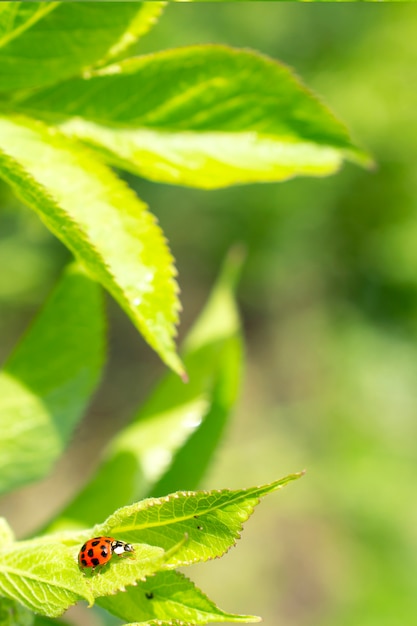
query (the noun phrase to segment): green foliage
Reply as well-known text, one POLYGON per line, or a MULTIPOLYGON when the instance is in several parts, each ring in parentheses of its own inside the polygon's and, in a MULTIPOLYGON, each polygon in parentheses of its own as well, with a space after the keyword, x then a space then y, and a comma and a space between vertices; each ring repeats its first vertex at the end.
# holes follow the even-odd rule
MULTIPOLYGON (((216 445, 236 394, 241 352, 238 315, 232 295, 242 260, 234 253, 228 260, 203 313, 187 339, 185 358, 192 382, 185 387, 172 372, 156 389, 142 411, 111 443, 107 459, 95 478, 75 500, 61 513, 50 527, 50 532, 30 540, 15 542, 5 519, 0 523, 0 590, 2 595, 41 615, 55 618, 82 598, 92 604, 97 597, 106 609, 128 621, 151 623, 154 617, 175 625, 175 614, 186 623, 207 623, 211 621, 253 621, 252 616, 238 616, 224 612, 207 599, 190 581, 170 569, 221 556, 237 541, 242 527, 261 497, 299 477, 292 475, 265 487, 236 491, 191 492, 184 491, 160 498, 149 498, 116 511, 103 523, 85 531, 90 521, 108 513, 117 502, 126 503, 150 490, 163 477, 167 482, 180 484, 186 475, 190 458, 194 459, 196 473, 193 482, 202 474, 216 445), (78 568, 77 555, 81 545, 87 538, 104 534, 121 538, 135 545, 135 558, 113 559, 101 575, 82 574, 78 568), (124 589, 130 585, 136 586, 127 593, 128 600, 113 598, 107 602, 104 597, 124 589), (134 463, 126 464, 127 454, 134 463)), ((21 355, 41 354, 55 356, 56 336, 62 333, 71 346, 61 350, 65 356, 85 365, 93 336, 91 319, 82 320, 82 315, 101 312, 100 307, 89 306, 88 294, 97 295, 97 287, 78 268, 72 267, 65 275, 36 322, 10 361, 12 371, 23 376, 18 363, 29 363, 21 355), (79 343, 75 342, 69 328, 64 330, 68 315, 75 317, 70 328, 81 328, 79 343), (83 306, 73 311, 68 303, 83 301, 83 306)), ((56 362, 45 368, 48 383, 66 391, 65 380, 61 383, 63 372, 78 373, 74 363, 65 363, 59 351, 56 362)), ((19 437, 10 440, 10 465, 19 470, 19 437)), ((41 432, 31 453, 44 452, 41 432)), ((33 373, 39 390, 46 374, 33 373)), ((54 387, 51 395, 61 399, 54 387)), ((103 325, 100 316, 93 324, 103 325)))
POLYGON ((242 366, 242 339, 234 292, 241 265, 239 256, 229 258, 206 307, 186 341, 182 360, 178 355, 174 341, 180 306, 173 259, 163 232, 145 204, 110 166, 116 166, 154 181, 209 189, 251 182, 280 181, 297 176, 324 176, 336 172, 346 159, 368 167, 372 159, 353 143, 346 129, 286 66, 255 52, 212 45, 187 47, 138 57, 128 56, 139 38, 148 31, 162 11, 164 3, 39 3, 5 2, 0 5, 0 176, 75 258, 28 333, 10 357, 0 377, 0 490, 4 492, 45 476, 64 451, 95 390, 104 361, 105 343, 100 284, 109 292, 170 370, 144 405, 135 411, 132 421, 111 440, 93 477, 36 537, 16 542, 6 520, 0 519, 0 621, 4 625, 57 623, 42 618, 55 618, 80 600, 98 604, 127 623, 169 625, 257 621, 253 616, 223 612, 175 568, 220 557, 234 545, 259 499, 301 476, 295 473, 265 486, 238 490, 196 491, 220 441, 237 396, 242 366), (76 558, 81 545, 92 536, 111 535, 134 544, 134 556, 111 560, 100 574, 80 572, 76 558))
POLYGON ((240 183, 283 180, 299 175, 325 176, 338 169, 345 158, 369 165, 369 158, 352 144, 346 130, 285 66, 253 52, 217 46, 196 46, 130 59, 94 72, 87 78, 74 79, 17 99, 14 104, 22 112, 59 122, 61 130, 88 142, 100 150, 110 161, 123 168, 152 180, 205 188, 215 188, 240 183))
POLYGON ((217 446, 235 400, 240 382, 242 347, 239 319, 233 293, 241 263, 238 255, 233 254, 228 259, 205 308, 187 338, 183 354, 190 380, 186 386, 171 372, 167 374, 128 425, 112 441, 105 452, 103 461, 95 476, 53 522, 49 530, 78 526, 82 528, 95 523, 98 516, 104 517, 111 514, 114 508, 153 494, 162 495, 176 489, 196 489, 217 446), (110 491, 113 499, 107 498, 110 491))
POLYGON ((161 9, 160 2, 152 9, 140 3, 115 4, 5 3, 1 6, 0 59, 3 63, 0 84, 6 115, 0 119, 0 173, 22 199, 38 213, 46 224, 118 301, 153 348, 176 373, 186 376, 173 342, 179 307, 171 257, 164 238, 144 205, 99 159, 76 142, 65 139, 62 133, 73 135, 99 148, 99 153, 118 165, 155 180, 215 188, 239 182, 282 180, 299 174, 325 175, 336 171, 345 157, 368 163, 368 157, 352 145, 346 130, 298 81, 287 68, 254 53, 218 47, 188 48, 103 66, 111 57, 126 54, 128 46, 144 32, 161 9), (55 54, 57 42, 64 39, 58 59, 55 54), (32 117, 17 118, 11 113, 17 110, 32 117), (39 118, 47 119, 49 126, 41 125, 39 118), (33 57, 36 70, 26 60, 33 57), (51 90, 40 88, 51 83, 51 90), (47 45, 42 34, 48 32, 47 45))
POLYGON ((9 359, 0 375, 0 428, 2 433, 0 451, 0 493, 45 476, 65 449, 76 425, 83 416, 87 405, 99 379, 104 357, 104 323, 101 296, 98 286, 77 267, 69 267, 42 312, 9 359))
POLYGON ((172 339, 179 306, 177 299, 172 260, 161 232, 153 217, 128 187, 100 162, 95 160, 80 146, 75 146, 65 138, 50 134, 50 130, 39 123, 26 120, 3 118, 0 122, 0 144, 5 156, 0 158, 0 172, 16 191, 41 217, 50 230, 67 245, 95 279, 104 285, 127 312, 147 340, 173 369, 182 374, 183 368, 176 354, 172 339))
POLYGON ((204 624, 212 622, 224 622, 245 623, 259 621, 256 617, 243 615, 241 616, 224 612, 212 602, 187 578, 178 571, 161 571, 134 587, 129 587, 123 595, 108 596, 98 599, 98 604, 113 614, 127 622, 136 622, 137 614, 141 615, 142 622, 151 625, 152 623, 169 625, 182 624, 204 624))
MULTIPOLYGON (((9 539, 0 546, 0 589, 3 596, 19 601, 24 606, 44 616, 57 617, 81 598, 92 604, 96 598, 113 594, 160 571, 222 556, 239 538, 242 526, 259 502, 259 498, 282 487, 290 481, 299 478, 302 474, 294 474, 266 486, 239 491, 189 492, 178 492, 160 499, 153 498, 119 509, 103 523, 81 533, 76 531, 47 535, 26 541, 14 542, 9 539), (105 566, 106 571, 99 575, 85 575, 78 569, 77 556, 81 544, 91 537, 103 535, 121 537, 133 544, 135 552, 131 557, 115 562, 116 557, 105 566)), ((168 615, 173 603, 172 584, 178 615, 186 619, 198 619, 198 623, 207 623, 220 617, 229 621, 253 621, 252 617, 231 615, 222 612, 181 576, 171 572, 170 576, 157 578, 155 588, 158 598, 156 609, 163 619, 168 615)), ((137 594, 147 593, 150 584, 131 592, 125 609, 122 601, 103 602, 106 608, 117 615, 123 614, 124 619, 144 620, 140 604, 132 604, 137 594)))
POLYGON ((131 44, 151 26, 153 16, 158 14, 162 3, 156 2, 154 6, 119 3, 116 11, 104 4, 98 3, 32 2, 3 2, 0 6, 0 92, 9 92, 19 89, 27 89, 53 83, 83 72, 91 65, 95 65, 115 53, 119 53, 131 44), (92 30, 97 36, 92 37, 92 30))

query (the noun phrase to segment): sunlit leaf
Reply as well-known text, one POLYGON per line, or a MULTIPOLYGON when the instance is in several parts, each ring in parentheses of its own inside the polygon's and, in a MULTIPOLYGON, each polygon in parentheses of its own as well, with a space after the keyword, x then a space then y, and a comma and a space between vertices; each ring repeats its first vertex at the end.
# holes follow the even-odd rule
POLYGON ((302 473, 289 475, 271 484, 247 489, 192 492, 178 492, 162 498, 150 498, 123 508, 113 514, 102 524, 96 525, 92 530, 92 535, 109 535, 123 538, 130 543, 143 543, 161 547, 166 551, 173 550, 185 535, 188 539, 181 548, 175 551, 166 563, 167 567, 177 567, 222 556, 239 538, 243 523, 249 518, 261 497, 279 489, 294 480, 300 478, 302 473))
POLYGON ((179 306, 172 258, 161 231, 147 208, 129 188, 89 152, 41 124, 25 119, 14 119, 3 117, 0 122, 0 175, 11 184, 17 194, 38 213, 50 230, 68 246, 96 280, 102 283, 121 305, 148 342, 168 365, 178 373, 183 374, 183 367, 177 355, 173 339, 179 306))
POLYGON ((70 606, 83 597, 91 603, 93 598, 85 579, 80 573, 77 562, 73 555, 71 549, 62 544, 57 544, 47 539, 37 539, 30 541, 10 543, 0 548, 0 595, 17 601, 25 607, 41 614, 53 617, 60 615, 70 606))
POLYGON ((286 66, 258 53, 211 45, 205 45, 166 51, 133 59, 108 67, 86 79, 74 79, 19 99, 15 106, 26 112, 58 121, 65 132, 83 139, 96 147, 112 162, 132 172, 153 180, 206 188, 214 188, 240 183, 283 180, 299 175, 323 176, 335 172, 346 158, 368 166, 370 158, 353 144, 346 129, 314 95, 310 93, 286 66))
POLYGON ((242 356, 240 325, 233 293, 241 265, 240 255, 234 250, 227 260, 205 308, 185 341, 184 362, 190 378, 188 385, 183 385, 176 375, 168 372, 130 424, 116 436, 109 446, 103 462, 96 475, 48 528, 53 529, 92 525, 109 514, 116 508, 150 495, 162 495, 178 489, 195 489, 209 463, 229 417, 235 400, 239 384, 242 356))
POLYGON ((1 2, 0 7, 0 92, 7 92, 21 88, 26 89, 37 86, 49 84, 78 74, 107 55, 111 49, 117 50, 122 49, 146 29, 146 24, 152 21, 140 16, 142 3, 125 2, 112 6, 106 3, 60 2, 1 2))
POLYGON ((258 617, 227 613, 221 610, 198 589, 188 578, 176 571, 159 572, 144 582, 139 582, 137 586, 128 588, 125 594, 100 598, 98 604, 125 622, 143 623, 152 624, 154 619, 159 624, 188 624, 192 625, 205 624, 213 622, 225 622, 244 623, 261 621, 258 617))

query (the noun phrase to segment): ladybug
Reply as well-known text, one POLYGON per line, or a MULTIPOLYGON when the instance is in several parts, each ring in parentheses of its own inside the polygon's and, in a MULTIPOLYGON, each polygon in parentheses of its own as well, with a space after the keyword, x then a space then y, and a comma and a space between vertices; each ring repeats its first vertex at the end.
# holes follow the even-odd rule
POLYGON ((128 552, 134 553, 134 549, 132 545, 119 540, 114 539, 113 537, 102 536, 90 539, 82 546, 78 556, 78 562, 81 569, 89 568, 93 571, 98 567, 102 567, 112 558, 113 554, 120 556, 128 552))

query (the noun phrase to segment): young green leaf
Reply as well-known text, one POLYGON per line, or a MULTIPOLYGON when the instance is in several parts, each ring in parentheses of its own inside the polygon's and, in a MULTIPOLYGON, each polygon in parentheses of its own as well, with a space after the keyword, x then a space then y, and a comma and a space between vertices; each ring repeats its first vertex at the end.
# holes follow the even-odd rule
POLYGON ((64 527, 86 527, 109 515, 117 508, 150 495, 162 495, 178 489, 195 489, 211 458, 233 407, 240 379, 242 350, 239 319, 233 293, 241 265, 241 260, 234 252, 228 258, 206 306, 185 342, 184 362, 190 377, 190 382, 184 386, 174 374, 168 373, 136 416, 131 424, 118 434, 107 450, 104 461, 96 475, 66 508, 48 529, 55 530, 64 527))
MULTIPOLYGON (((138 39, 148 32, 156 22, 162 13, 166 5, 165 1, 154 0, 151 2, 147 1, 141 2, 136 2, 138 12, 121 38, 108 52, 105 58, 100 60, 100 66, 112 60, 126 56, 128 49, 138 41, 138 39)), ((118 13, 118 7, 111 3, 107 6, 108 14, 113 11, 118 13)))
MULTIPOLYGON (((0 4, 0 93, 50 84, 81 73, 85 69, 101 60, 113 48, 123 48, 139 30, 138 15, 142 10, 142 3, 122 2, 113 7, 107 3, 35 2, 5 2, 0 4)), ((142 29, 145 30, 146 19, 142 29)))
POLYGON ((208 188, 213 188, 242 183, 283 180, 299 175, 322 176, 335 172, 346 158, 369 166, 370 158, 353 144, 346 129, 314 95, 308 91, 287 67, 258 53, 213 45, 204 45, 161 52, 129 60, 106 68, 85 79, 76 79, 30 94, 15 103, 18 108, 33 115, 57 120, 65 132, 83 139, 101 151, 112 163, 152 180, 208 188))
POLYGON ((215 622, 219 623, 224 622, 244 623, 261 621, 254 616, 229 614, 221 610, 198 589, 188 578, 176 571, 159 572, 143 582, 139 582, 137 586, 128 588, 125 594, 100 598, 97 603, 114 615, 127 622, 152 624, 156 619, 158 624, 184 624, 197 625, 215 622))
POLYGON ((0 378, 0 492, 5 492, 16 486, 38 479, 46 474, 65 448, 77 423, 83 414, 100 377, 104 357, 105 329, 100 288, 79 268, 72 266, 66 271, 37 319, 9 359, 0 378))
POLYGON ((92 603, 94 599, 85 577, 81 575, 72 549, 49 538, 39 539, 34 540, 10 543, 0 548, 0 595, 15 600, 27 608, 37 613, 52 617, 59 616, 70 606, 82 598, 92 603))
POLYGON ((185 536, 171 549, 167 553, 159 547, 142 544, 134 544, 135 553, 130 556, 120 557, 114 556, 110 562, 100 574, 94 573, 85 575, 88 587, 95 598, 114 594, 120 591, 125 592, 128 585, 136 585, 138 580, 145 580, 146 577, 151 576, 164 567, 166 562, 185 542, 185 536))
POLYGON ((303 473, 289 475, 275 482, 265 486, 239 490, 225 490, 202 492, 178 492, 159 499, 151 498, 123 508, 116 512, 103 523, 98 525, 91 531, 91 535, 108 535, 120 538, 131 543, 142 543, 161 547, 167 552, 174 549, 185 535, 189 538, 182 547, 174 552, 170 558, 166 560, 165 567, 171 568, 219 557, 229 550, 239 538, 243 523, 249 518, 261 497, 283 487, 289 482, 299 478, 303 473))
POLYGON ((29 120, 0 117, 0 176, 10 183, 18 195, 37 212, 50 230, 68 246, 96 280, 102 283, 121 305, 148 342, 174 371, 183 376, 184 369, 175 349, 174 337, 179 307, 172 258, 161 231, 147 208, 127 186, 89 152, 41 124, 29 120))

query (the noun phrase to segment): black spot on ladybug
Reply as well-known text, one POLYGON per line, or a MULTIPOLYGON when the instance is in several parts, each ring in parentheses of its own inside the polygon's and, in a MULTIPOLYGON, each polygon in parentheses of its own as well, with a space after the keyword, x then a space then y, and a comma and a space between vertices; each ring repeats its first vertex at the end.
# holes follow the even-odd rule
POLYGON ((99 559, 95 558, 92 558, 91 561, 94 566, 94 567, 98 566, 100 562, 99 559))
POLYGON ((81 553, 85 552, 86 548, 86 544, 85 543, 82 547, 80 552, 83 552, 81 553))
POLYGON ((149 600, 154 598, 154 594, 151 592, 146 592, 145 595, 148 600, 149 598, 149 600))
POLYGON ((94 550, 91 548, 90 548, 87 553, 88 556, 91 557, 94 555, 94 550))
POLYGON ((108 552, 106 548, 104 549, 102 549, 101 551, 101 555, 104 559, 107 556, 108 552))
POLYGON ((83 557, 81 560, 82 565, 85 567, 87 567, 87 562, 83 557))
POLYGON ((96 546, 97 546, 100 542, 99 538, 98 540, 95 540, 91 542, 91 545, 95 547, 96 546))

